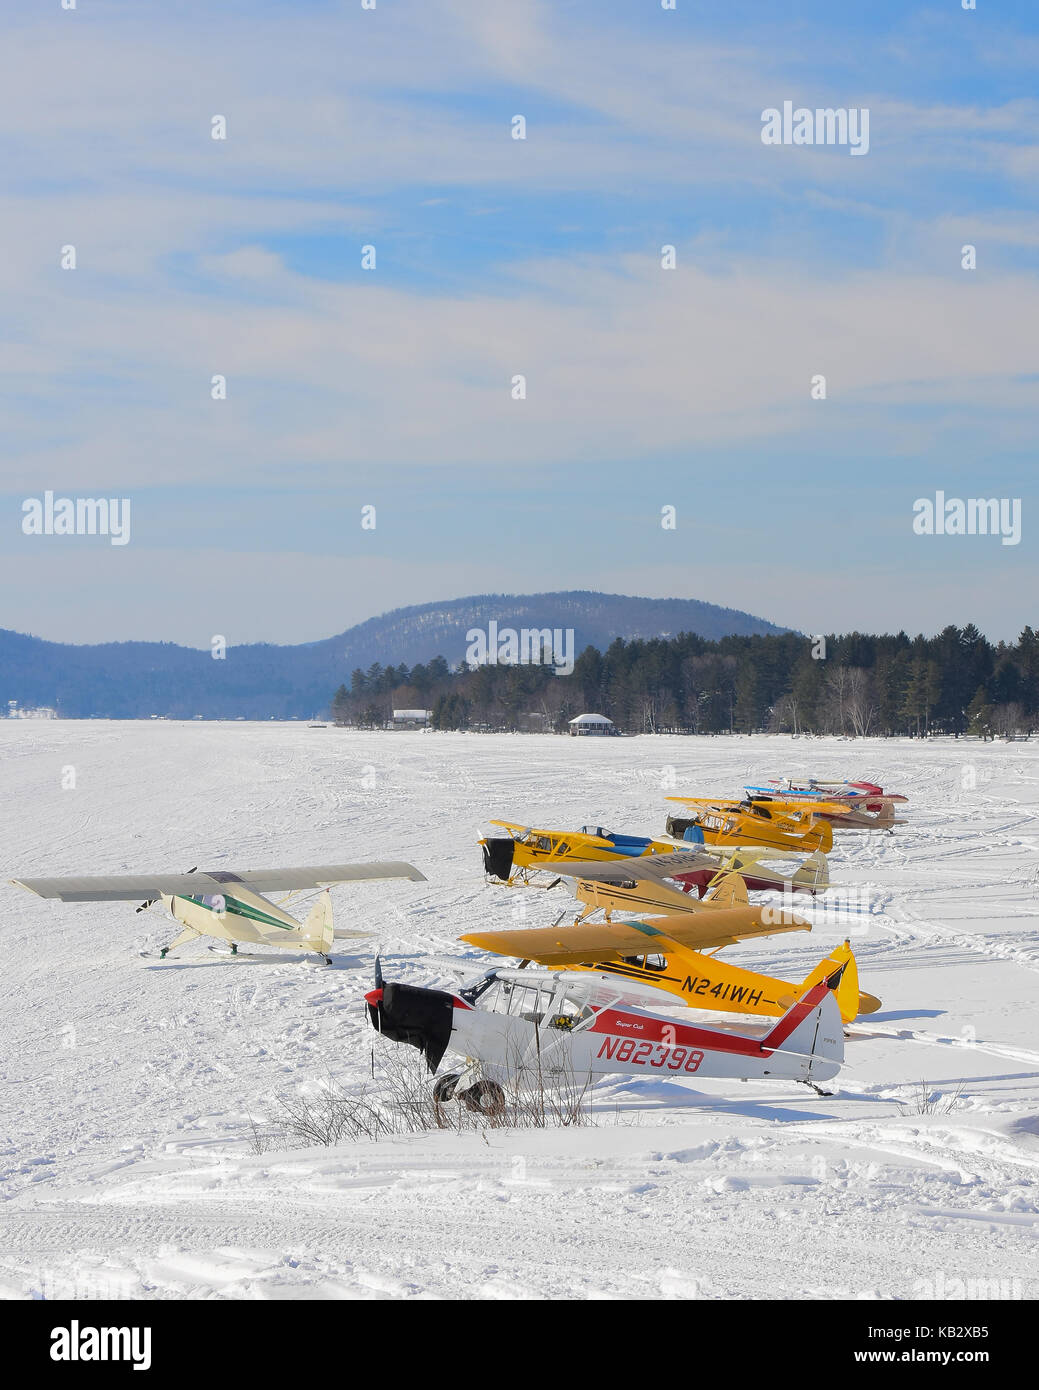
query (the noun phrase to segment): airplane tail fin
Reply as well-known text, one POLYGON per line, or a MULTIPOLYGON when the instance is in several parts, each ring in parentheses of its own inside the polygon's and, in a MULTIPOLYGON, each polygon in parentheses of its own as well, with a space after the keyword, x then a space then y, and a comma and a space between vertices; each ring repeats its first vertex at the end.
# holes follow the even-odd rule
POLYGON ((813 892, 823 892, 828 889, 830 881, 826 854, 821 850, 816 850, 805 859, 793 876, 792 881, 794 885, 806 887, 813 892))
POLYGON ((813 816, 809 829, 805 832, 804 839, 806 844, 814 844, 816 850, 826 855, 832 850, 833 842, 833 829, 829 821, 813 816))
POLYGON ((331 893, 326 889, 320 896, 303 923, 303 934, 316 951, 327 956, 332 948, 334 938, 331 893))
POLYGON ((749 906, 749 899, 745 882, 737 871, 719 872, 713 881, 713 885, 704 900, 718 907, 749 906))
POLYGON ((850 943, 846 941, 813 969, 802 983, 798 996, 803 998, 812 988, 834 975, 840 969, 840 981, 833 991, 843 1022, 853 1022, 860 1012, 860 995, 857 965, 850 943))
POLYGON ((815 984, 795 1002, 759 1042, 763 1051, 781 1051, 799 1055, 810 1060, 807 1079, 827 1079, 837 1074, 844 1060, 844 1037, 840 1011, 835 997, 848 966, 847 961, 815 984))

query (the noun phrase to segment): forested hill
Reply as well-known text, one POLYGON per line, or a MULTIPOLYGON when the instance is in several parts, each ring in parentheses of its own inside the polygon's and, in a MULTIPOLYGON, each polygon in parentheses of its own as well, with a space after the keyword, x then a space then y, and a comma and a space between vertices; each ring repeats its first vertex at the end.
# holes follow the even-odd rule
POLYGON ((146 718, 154 714, 180 718, 268 718, 309 717, 326 712, 332 695, 341 683, 351 684, 353 670, 377 665, 409 669, 439 656, 452 668, 465 660, 467 631, 496 622, 500 628, 573 629, 575 655, 590 645, 604 651, 615 639, 651 638, 693 631, 706 638, 780 632, 773 624, 736 610, 687 599, 653 599, 574 591, 521 596, 483 595, 396 609, 322 641, 299 645, 230 645, 224 659, 214 660, 209 652, 162 642, 128 642, 83 646, 56 643, 0 629, 0 702, 16 701, 23 707, 50 706, 66 717, 146 718))
POLYGON ((724 637, 713 642, 698 636, 613 642, 603 651, 588 648, 577 657, 572 674, 560 676, 540 665, 486 665, 452 674, 435 662, 406 669, 379 667, 357 671, 333 696, 336 721, 368 727, 385 725, 393 708, 426 708, 437 729, 566 731, 569 719, 585 711, 607 715, 621 732, 749 733, 759 731, 863 736, 969 732, 981 736, 1014 735, 1039 727, 1039 636, 1027 625, 1016 643, 991 643, 969 622, 962 628, 950 625, 933 637, 852 633, 820 640, 791 633, 724 637))

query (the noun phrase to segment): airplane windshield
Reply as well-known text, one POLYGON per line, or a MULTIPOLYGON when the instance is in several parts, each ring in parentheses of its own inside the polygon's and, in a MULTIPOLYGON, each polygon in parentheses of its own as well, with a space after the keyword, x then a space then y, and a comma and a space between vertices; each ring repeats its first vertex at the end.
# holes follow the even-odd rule
POLYGON ((570 1029, 595 1017, 586 997, 572 997, 564 992, 560 993, 553 981, 533 980, 529 983, 499 979, 495 971, 459 991, 460 998, 483 1010, 547 1027, 570 1029))
POLYGON ((497 982, 495 973, 489 973, 474 983, 458 991, 460 997, 470 1004, 474 1004, 497 982))

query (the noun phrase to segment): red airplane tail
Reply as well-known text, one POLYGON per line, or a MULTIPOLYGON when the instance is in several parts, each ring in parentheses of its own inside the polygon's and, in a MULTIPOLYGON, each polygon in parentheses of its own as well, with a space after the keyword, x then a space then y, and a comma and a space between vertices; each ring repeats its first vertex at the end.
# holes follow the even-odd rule
POLYGON ((835 995, 846 968, 846 963, 841 965, 824 980, 815 985, 784 1014, 760 1041, 762 1051, 781 1050, 818 1058, 823 1061, 842 1063, 844 1056, 843 1026, 835 995))

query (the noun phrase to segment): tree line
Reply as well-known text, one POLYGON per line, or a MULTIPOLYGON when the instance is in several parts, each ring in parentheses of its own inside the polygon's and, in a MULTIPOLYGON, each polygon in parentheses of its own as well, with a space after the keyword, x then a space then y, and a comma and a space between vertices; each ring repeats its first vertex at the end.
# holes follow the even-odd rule
POLYGON ((590 645, 577 657, 571 675, 556 675, 549 665, 485 665, 452 669, 441 656, 413 668, 373 665, 336 690, 331 711, 337 723, 379 728, 391 721, 393 709, 423 708, 432 711, 431 726, 438 729, 567 731, 568 720, 586 711, 604 714, 626 733, 677 732, 699 734, 767 732, 866 735, 976 734, 983 737, 1012 736, 1039 726, 1039 636, 1027 625, 1016 643, 990 643, 973 623, 960 628, 950 624, 935 636, 845 634, 812 639, 796 634, 724 637, 715 641, 684 633, 672 638, 615 640, 603 653, 590 645))

